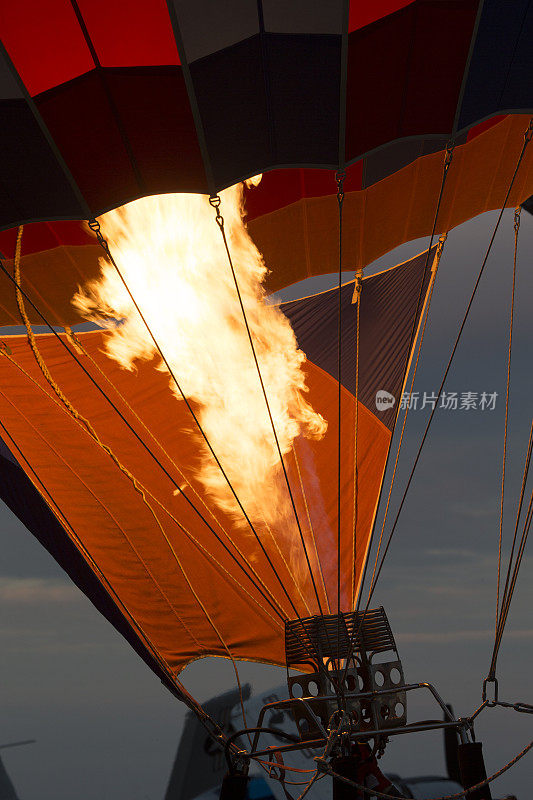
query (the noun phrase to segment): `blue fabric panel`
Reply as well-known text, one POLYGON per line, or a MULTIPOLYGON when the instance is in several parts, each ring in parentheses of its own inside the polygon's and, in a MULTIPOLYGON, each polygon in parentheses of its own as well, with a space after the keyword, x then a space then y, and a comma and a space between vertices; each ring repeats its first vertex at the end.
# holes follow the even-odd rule
POLYGON ((137 653, 171 691, 175 691, 156 661, 111 598, 69 537, 65 530, 4 442, 0 438, 0 497, 12 511, 53 557, 60 566, 100 612, 128 642, 137 653))
POLYGON ((514 0, 510 3, 499 0, 485 0, 472 56, 459 117, 459 129, 467 127, 478 121, 503 111, 527 111, 533 109, 533 3, 529 0, 514 0))
MULTIPOLYGON (((364 280, 360 311, 359 400, 389 428, 393 429, 408 356, 414 321, 419 298, 421 302, 417 310, 420 315, 434 255, 435 246, 427 259, 427 250, 404 264, 364 280), (395 397, 394 407, 382 409, 376 407, 376 392, 383 390, 395 397), (421 282, 424 277, 425 283, 420 297, 421 282)), ((317 295, 282 304, 281 309, 290 321, 300 348, 310 361, 330 374, 334 379, 338 379, 338 288, 317 295)), ((356 320, 357 306, 353 304, 354 286, 353 282, 341 287, 341 324, 342 346, 341 379, 343 386, 355 396, 356 376, 356 320)))

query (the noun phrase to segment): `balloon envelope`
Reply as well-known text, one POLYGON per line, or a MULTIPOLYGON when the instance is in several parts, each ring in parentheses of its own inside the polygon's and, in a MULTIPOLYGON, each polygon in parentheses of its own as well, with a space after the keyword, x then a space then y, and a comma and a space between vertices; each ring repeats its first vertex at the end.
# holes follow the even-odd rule
MULTIPOLYGON (((278 3, 271 0, 132 2, 81 0, 22 0, 3 9, 0 30, 0 148, 0 249, 12 270, 17 224, 26 224, 20 269, 24 288, 51 324, 66 326, 83 320, 70 298, 98 275, 101 250, 82 221, 143 196, 180 192, 212 194, 258 173, 265 173, 260 186, 247 192, 248 227, 270 270, 266 287, 273 292, 305 278, 338 270, 338 208, 334 170, 345 167, 343 267, 360 268, 404 241, 444 231, 504 202, 533 106, 533 9, 523 0, 510 4, 495 0, 278 3), (455 144, 438 217, 436 212, 447 142, 455 144)), ((126 372, 104 354, 102 331, 79 334, 79 352, 65 336, 39 335, 37 344, 58 385, 81 414, 96 423, 99 437, 154 498, 155 514, 127 476, 59 401, 37 365, 25 336, 5 337, 1 358, 2 496, 91 599, 160 675, 177 672, 193 659, 212 654, 284 664, 283 620, 337 609, 337 533, 340 529, 341 608, 354 607, 412 342, 427 295, 433 252, 363 282, 358 386, 355 390, 356 314, 353 285, 342 289, 342 480, 337 486, 337 293, 326 292, 283 306, 307 359, 305 370, 311 405, 329 422, 328 433, 319 441, 297 441, 286 462, 303 536, 288 541, 286 529, 253 532, 213 508, 195 473, 199 444, 186 408, 170 396, 167 377, 142 363, 136 373, 126 372), (300 548, 301 571, 293 569, 290 553, 300 548)), ((513 206, 533 194, 532 151, 527 150, 507 202, 513 206)), ((0 276, 0 325, 22 322, 11 281, 0 276)), ((31 323, 43 321, 27 303, 31 323)))

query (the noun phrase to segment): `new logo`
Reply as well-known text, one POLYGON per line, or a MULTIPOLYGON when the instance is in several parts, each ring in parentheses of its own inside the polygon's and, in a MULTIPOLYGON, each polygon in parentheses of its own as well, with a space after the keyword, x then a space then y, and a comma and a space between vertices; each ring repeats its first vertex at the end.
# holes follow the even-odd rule
POLYGON ((378 411, 385 411, 394 407, 395 401, 395 397, 387 391, 383 390, 378 390, 376 394, 375 401, 376 407, 378 411))

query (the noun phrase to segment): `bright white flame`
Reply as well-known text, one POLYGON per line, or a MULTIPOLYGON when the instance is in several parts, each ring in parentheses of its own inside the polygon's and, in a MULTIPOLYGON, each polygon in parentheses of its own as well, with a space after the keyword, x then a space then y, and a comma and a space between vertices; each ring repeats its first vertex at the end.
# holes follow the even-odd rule
MULTIPOLYGON (((254 523, 293 524, 279 457, 223 241, 206 195, 169 194, 140 199, 100 217, 102 232, 127 283, 175 375, 185 396, 196 404, 199 421, 249 517, 254 523)), ((279 308, 269 304, 262 284, 267 271, 264 262, 248 234, 243 221, 243 189, 241 183, 221 193, 221 211, 240 290, 282 452, 288 454, 296 437, 321 438, 328 424, 305 400, 304 355, 298 348, 291 326, 279 308)), ((86 318, 110 328, 106 341, 106 351, 124 367, 133 370, 136 359, 151 359, 157 355, 153 342, 138 315, 114 268, 101 258, 101 277, 79 291, 73 302, 86 318)), ((241 522, 243 518, 225 480, 202 440, 198 443, 203 455, 198 477, 220 508, 241 522)), ((171 379, 170 386, 178 397, 182 397, 171 379)), ((159 369, 166 370, 158 356, 159 369)))

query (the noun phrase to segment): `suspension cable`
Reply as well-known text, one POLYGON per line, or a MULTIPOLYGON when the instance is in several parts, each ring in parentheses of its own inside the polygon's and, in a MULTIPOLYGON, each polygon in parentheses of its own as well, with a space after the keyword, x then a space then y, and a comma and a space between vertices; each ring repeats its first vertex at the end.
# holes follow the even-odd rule
MULTIPOLYGON (((269 402, 246 313, 227 239, 224 224, 224 219, 220 211, 221 199, 219 195, 212 195, 208 200, 215 212, 215 220, 219 228, 242 314, 252 354, 259 380, 280 461, 297 526, 319 611, 322 616, 323 611, 300 522, 286 467, 274 422, 269 402)), ((327 680, 327 672, 321 658, 317 643, 316 647, 317 663, 319 670, 327 680)), ((291 600, 293 609, 298 620, 303 620, 291 600)), ((300 633, 298 632, 298 637, 303 644, 300 633)), ((330 635, 326 633, 328 640, 330 635)))
POLYGON ((306 545, 288 475, 267 394, 258 360, 257 355, 242 298, 226 235, 223 216, 220 211, 221 199, 219 195, 212 195, 208 200, 215 212, 215 219, 220 231, 235 287, 253 357, 266 407, 273 433, 289 496, 303 549, 307 566, 320 613, 323 614, 322 608, 306 545))
MULTIPOLYGON (((239 690, 242 714, 245 722, 245 714, 242 699, 242 691, 238 669, 235 659, 228 646, 191 583, 175 550, 146 496, 148 494, 170 517, 187 536, 191 538, 188 532, 162 504, 147 490, 140 484, 132 473, 123 466, 109 447, 102 443, 90 422, 80 415, 63 393, 49 372, 40 354, 36 344, 30 322, 24 307, 23 296, 27 297, 20 284, 20 260, 23 226, 19 226, 14 263, 14 280, 18 307, 26 328, 29 340, 37 362, 47 381, 65 407, 80 425, 85 428, 98 445, 104 449, 120 469, 132 482, 134 487, 148 508, 170 549, 189 588, 228 655, 233 665, 239 690)), ((249 575, 245 572, 254 586, 263 596, 282 620, 286 619, 269 600, 249 575)), ((37 313, 44 319, 40 313, 30 301, 37 313)), ((67 346, 67 351, 74 355, 67 346)))
MULTIPOLYGON (((191 491, 217 525, 223 532, 227 539, 235 549, 238 555, 244 562, 256 579, 274 602, 278 604, 279 608, 283 611, 281 607, 251 563, 236 543, 212 510, 208 505, 183 472, 173 458, 135 410, 121 391, 113 382, 85 347, 74 331, 65 328, 69 342, 83 354, 117 395, 147 434, 170 462, 180 477, 188 486, 191 491)), ((19 369, 26 374, 24 370, 11 358, 4 352, 9 359, 19 369)))
MULTIPOLYGON (((512 598, 515 590, 519 572, 533 516, 533 489, 532 489, 525 520, 522 534, 514 566, 506 595, 502 600, 502 607, 498 625, 491 663, 489 673, 485 682, 495 682, 495 676, 498 653, 500 648, 512 598)), ((510 559, 508 571, 508 578, 511 568, 511 561, 510 559)))
MULTIPOLYGON (((253 603, 279 627, 285 618, 282 607, 278 604, 280 611, 278 615, 279 619, 274 618, 245 587, 236 576, 232 575, 206 548, 188 529, 183 526, 162 502, 145 487, 141 487, 147 496, 151 498, 180 530, 197 548, 207 558, 247 595, 253 603)), ((20 365, 4 348, 0 347, 0 354, 9 360, 16 369, 53 403, 70 416, 70 410, 58 399, 54 399, 41 384, 20 365)), ((266 586, 248 562, 245 562, 252 570, 263 588, 268 591, 266 586)), ((87 433, 85 426, 81 421, 74 417, 77 424, 87 433)), ((129 539, 125 537, 129 544, 133 547, 129 539)), ((270 594, 273 601, 277 603, 274 597, 270 594)), ((12 402, 6 397, 7 401, 12 402)))
POLYGON ((373 586, 383 540, 386 523, 400 455, 412 395, 420 357, 421 350, 425 334, 430 309, 431 301, 436 281, 438 268, 447 236, 447 234, 444 234, 440 237, 435 256, 432 269, 432 275, 427 297, 427 304, 417 347, 417 352, 409 389, 401 431, 397 448, 393 472, 390 483, 382 525, 370 584, 370 588, 373 586))
MULTIPOLYGON (((527 746, 504 766, 487 778, 471 787, 464 789, 460 792, 433 799, 431 800, 460 800, 494 781, 512 767, 533 748, 533 740, 527 746)), ((320 769, 339 780, 353 787, 367 795, 383 798, 386 800, 397 800, 397 796, 381 792, 374 788, 369 788, 355 782, 348 778, 333 771, 331 767, 327 765, 320 765, 320 769)))
POLYGON ((357 531, 358 517, 359 469, 358 465, 359 415, 359 365, 360 335, 360 309, 362 297, 363 285, 363 268, 356 270, 354 292, 354 296, 357 307, 356 310, 356 332, 355 343, 356 347, 355 358, 355 420, 354 443, 354 483, 353 506, 353 532, 352 543, 353 563, 352 576, 351 609, 355 607, 356 566, 357 554, 357 531))
MULTIPOLYGON (((107 593, 121 610, 128 623, 137 634, 157 664, 168 683, 164 685, 194 713, 210 737, 222 750, 227 737, 223 730, 213 718, 196 702, 177 678, 170 666, 160 653, 148 634, 140 623, 126 606, 92 556, 75 532, 74 528, 33 469, 32 465, 21 455, 26 462, 27 469, 34 474, 36 483, 40 485, 45 495, 50 498, 46 501, 51 507, 55 508, 64 528, 70 532, 70 538, 76 548, 81 554, 107 593)), ((0 420, 0 424, 6 437, 11 440, 16 449, 16 445, 9 432, 0 420)))
MULTIPOLYGON (((102 234, 98 220, 92 219, 88 223, 110 262, 115 269, 131 300, 146 328, 158 352, 161 357, 182 397, 229 487, 261 549, 289 603, 296 617, 301 620, 300 615, 282 580, 256 531, 210 443, 198 419, 157 341, 130 289, 110 250, 109 244, 102 234)), ((270 416, 270 409, 262 381, 261 375, 243 306, 224 229, 224 222, 219 210, 220 200, 218 196, 209 200, 216 212, 216 220, 221 232, 229 262, 234 277, 235 283, 250 341, 270 416)), ((314 578, 310 565, 292 494, 273 421, 271 416, 273 430, 281 460, 300 533, 315 593, 321 613, 322 612, 314 578)), ((323 664, 319 663, 320 670, 326 672, 323 664)), ((182 495, 186 498, 181 487, 177 486, 182 495)))
MULTIPOLYGON (((156 462, 165 474, 189 504, 195 511, 224 548, 245 574, 253 585, 270 605, 273 610, 282 620, 286 619, 265 595, 259 586, 257 586, 253 580, 219 536, 177 484, 170 474, 144 441, 131 425, 106 393, 77 357, 75 353, 70 349, 61 336, 41 311, 37 307, 22 287, 20 280, 20 260, 21 242, 23 226, 20 226, 15 257, 15 268, 19 272, 13 277, 0 259, 0 269, 14 285, 20 310, 23 298, 27 301, 38 316, 56 338, 69 355, 73 358, 84 373, 107 401, 134 435, 156 462)), ((222 736, 218 728, 211 718, 189 696, 185 689, 169 670, 165 662, 165 672, 172 677, 172 682, 179 693, 179 698, 186 701, 189 706, 199 717, 202 723, 207 725, 207 730, 215 741, 220 744, 222 736), (213 723, 212 729, 209 725, 213 723)), ((95 565, 94 561, 88 552, 69 525, 77 545, 84 553, 90 564, 95 565)), ((63 394, 59 388, 55 388, 56 384, 50 374, 51 385, 64 403, 63 394)), ((275 573, 292 607, 296 614, 298 615, 293 603, 278 575, 275 573)), ((240 683, 237 668, 233 657, 225 645, 224 645, 233 663, 237 678, 237 682, 240 683)), ((106 586, 109 584, 107 580, 99 568, 97 570, 106 586)), ((32 336, 31 325, 25 311, 21 311, 26 318, 27 328, 29 325, 32 336)), ((154 647, 150 644, 150 648, 161 664, 162 663, 154 647)), ((119 601, 121 606, 126 610, 126 608, 112 589, 111 589, 113 596, 116 596, 119 601)), ((49 375, 46 366, 43 361, 44 371, 49 375)), ((174 519, 168 510, 163 506, 161 507, 174 519)), ((149 641, 148 637, 142 632, 145 641, 149 641)), ((138 630, 142 631, 139 625, 134 623, 138 630)), ((67 399, 66 403, 68 408, 70 405, 67 399)), ((113 457, 115 459, 111 451, 108 451, 113 457)), ((135 482, 135 477, 131 477, 135 482)), ((126 468, 121 467, 122 471, 126 468)), ((110 252, 109 256, 112 261, 110 252)), ((104 250, 108 251, 104 246, 104 250)), ((156 517, 159 526, 159 522, 156 517)))
POLYGON ((515 294, 517 263, 518 237, 519 232, 521 207, 517 206, 514 213, 514 251, 510 308, 508 354, 506 381, 506 394, 502 464, 501 487, 498 553, 495 626, 495 638, 498 634, 500 594, 500 586, 504 508, 504 497, 506 470, 509 404, 511 369, 511 362, 514 316, 515 294))
POLYGON ((338 298, 337 319, 338 329, 337 362, 338 400, 338 431, 337 464, 337 612, 339 616, 338 625, 338 649, 340 649, 341 577, 341 463, 342 441, 342 323, 342 263, 344 184, 346 174, 344 169, 340 169, 335 174, 335 179, 337 186, 337 192, 336 196, 338 207, 338 298))
POLYGON ((528 443, 524 463, 520 494, 518 501, 512 545, 510 552, 505 584, 502 599, 502 605, 495 634, 495 638, 488 675, 483 684, 483 699, 486 699, 486 689, 487 683, 494 683, 496 694, 497 692, 496 665, 506 620, 507 613, 502 625, 503 610, 506 606, 514 554, 517 542, 518 530, 523 504, 524 495, 529 473, 533 448, 533 420, 532 418, 528 443))
POLYGON ((406 484, 387 542, 376 576, 376 580, 369 595, 369 603, 386 557, 418 463, 433 419, 450 369, 475 297, 480 282, 508 200, 527 147, 533 135, 533 119, 532 117, 524 134, 524 141, 497 220, 466 309, 439 388, 435 405, 431 412, 406 484))
POLYGON ((507 594, 512 562, 516 545, 519 524, 522 511, 525 490, 528 478, 533 448, 533 417, 532 419, 528 443, 524 464, 519 500, 517 505, 517 509, 515 521, 515 526, 509 560, 502 600, 502 607, 507 594))
MULTIPOLYGON (((95 387, 118 415, 123 422, 168 478, 172 484, 204 523, 228 554, 272 608, 281 619, 286 619, 273 605, 271 601, 255 583, 239 560, 201 513, 157 457, 139 434, 132 426, 100 385, 86 368, 77 356, 68 346, 62 337, 36 305, 0 259, 0 269, 20 293, 21 297, 27 302, 69 355, 73 359, 95 387)), ((293 605, 289 596, 289 603, 293 605)))
MULTIPOLYGON (((403 376, 402 387, 405 386, 410 364, 410 359, 419 326, 418 318, 424 295, 424 290, 433 242, 437 227, 439 214, 450 167, 452 163, 455 146, 455 141, 448 141, 445 150, 441 182, 437 199, 430 240, 427 252, 414 315, 409 344, 407 361, 403 376)), ((372 594, 370 590, 360 623, 354 630, 350 644, 349 655, 346 661, 343 680, 345 680, 349 664, 354 652, 356 642, 364 624, 367 612, 370 606, 372 594)), ((368 567, 369 560, 368 555, 365 559, 362 576, 360 581, 356 607, 356 613, 359 612, 363 589, 368 567)), ((377 516, 376 513, 372 526, 367 547, 367 553, 369 553, 374 535, 377 516)), ((392 448, 392 435, 389 446, 383 472, 385 477, 392 448)), ((400 411, 400 403, 398 403, 392 431, 394 432, 400 411)), ((379 507, 384 484, 383 479, 376 506, 379 507)), ((372 580, 379 575, 380 567, 377 574, 374 566, 372 580)), ((441 253, 446 237, 445 234, 441 244, 441 253)), ((389 500, 392 490, 392 481, 389 491, 389 500)), ((383 535, 383 528, 380 538, 380 548, 383 535)), ((396 464, 399 457, 399 449, 396 458, 396 464)))
MULTIPOLYGON (((184 568, 181 560, 148 498, 158 504, 171 518, 184 533, 189 536, 188 532, 158 499, 141 484, 133 473, 124 466, 110 447, 103 443, 89 420, 80 414, 60 388, 49 371, 42 357, 36 342, 20 291, 16 289, 16 299, 20 314, 26 328, 29 343, 38 365, 47 382, 68 412, 86 431, 100 448, 104 450, 124 475, 128 478, 146 506, 169 548, 173 558, 201 610, 216 634, 232 662, 240 688, 240 681, 235 659, 226 642, 198 594, 184 568)), ((160 587, 152 573, 136 549, 134 551, 155 584, 171 608, 196 644, 200 649, 200 644, 181 618, 177 614, 174 607, 160 587)), ((14 278, 20 284, 20 261, 23 226, 20 226, 18 231, 14 264, 14 278)))
MULTIPOLYGON (((422 302, 425 284, 433 240, 437 229, 438 219, 448 175, 453 159, 455 143, 452 139, 447 144, 445 149, 440 187, 436 203, 431 233, 421 282, 412 326, 408 350, 408 356, 403 376, 402 386, 405 385, 410 364, 410 356, 414 345, 418 328, 418 317, 422 302)), ((359 611, 362 595, 363 587, 366 577, 369 560, 367 556, 364 565, 363 574, 360 582, 356 610, 359 611)), ((369 553, 374 539, 377 514, 374 518, 367 548, 369 553)), ((386 474, 392 449, 392 436, 384 466, 383 477, 386 474)), ((394 432, 400 411, 400 403, 398 403, 392 431, 394 432)), ((377 507, 379 507, 384 486, 383 480, 377 502, 377 507)), ((368 609, 370 601, 369 597, 366 609, 368 609)))
POLYGON ((292 451, 298 475, 300 490, 302 494, 302 499, 305 507, 307 520, 312 541, 316 560, 325 601, 328 613, 331 613, 330 605, 325 582, 322 564, 319 555, 317 543, 312 521, 309 507, 302 477, 299 459, 296 449, 295 443, 293 441, 292 451))
POLYGON ((145 327, 155 347, 187 407, 196 425, 224 478, 248 525, 260 547, 280 586, 295 613, 297 613, 294 603, 285 585, 275 567, 249 516, 245 510, 229 478, 211 444, 196 414, 177 379, 175 374, 130 289, 110 250, 109 244, 102 234, 98 220, 94 219, 89 221, 89 226, 94 232, 99 243, 118 275, 145 327))

